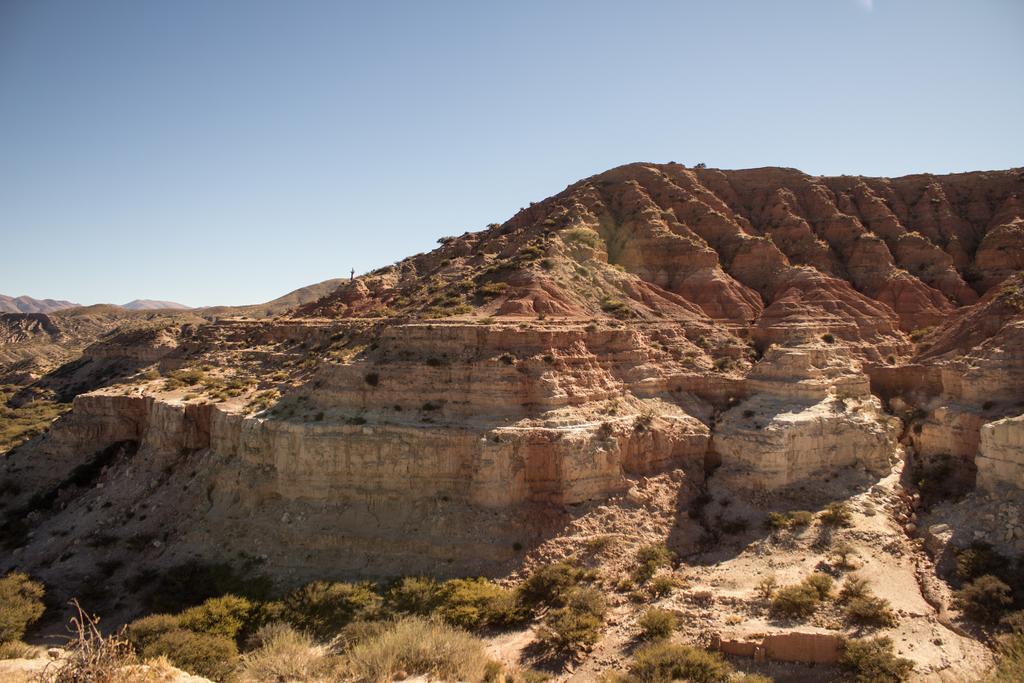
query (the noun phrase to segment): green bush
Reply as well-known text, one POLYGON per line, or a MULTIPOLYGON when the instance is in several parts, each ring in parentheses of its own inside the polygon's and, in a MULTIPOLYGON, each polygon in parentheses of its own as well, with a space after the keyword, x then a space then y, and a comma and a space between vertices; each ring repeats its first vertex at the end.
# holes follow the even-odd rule
POLYGON ((777 590, 770 603, 770 610, 773 616, 785 618, 806 618, 814 614, 821 600, 820 593, 813 587, 803 583, 795 585, 787 586, 777 590))
POLYGON ((998 622, 1003 615, 1013 603, 1011 588, 1004 582, 992 575, 983 575, 969 582, 955 593, 955 605, 969 618, 975 621, 991 624, 998 622))
POLYGON ((891 638, 886 637, 871 639, 856 639, 845 641, 840 661, 842 667, 852 672, 859 683, 897 683, 908 678, 913 668, 913 661, 896 656, 891 638))
POLYGON ((653 577, 661 567, 670 566, 674 558, 673 554, 664 543, 656 543, 643 546, 636 553, 636 566, 633 572, 633 579, 641 584, 645 583, 653 577))
POLYGON ((652 578, 648 586, 652 596, 659 598, 668 596, 677 586, 677 582, 674 576, 670 574, 659 574, 652 578))
POLYGON ((844 615, 849 622, 862 626, 891 627, 897 625, 897 619, 887 600, 871 595, 860 597, 856 597, 849 600, 844 609, 844 615))
POLYGON ((820 515, 821 522, 826 525, 835 527, 842 526, 849 526, 852 522, 852 512, 849 505, 844 502, 834 502, 829 504, 826 508, 820 515))
POLYGON ((309 633, 318 639, 330 639, 349 623, 356 620, 369 619, 378 617, 382 601, 369 584, 316 581, 291 592, 283 598, 281 615, 284 620, 296 628, 309 633))
POLYGON ((31 579, 26 573, 12 572, 0 579, 0 642, 17 641, 23 637, 27 629, 40 618, 45 610, 43 599, 45 592, 43 585, 31 579))
POLYGON ((444 590, 441 584, 431 577, 414 577, 401 578, 390 586, 384 593, 384 606, 387 611, 393 613, 425 616, 433 612, 441 603, 444 597, 444 590))
POLYGON ((765 523, 765 526, 770 529, 779 530, 790 528, 791 520, 787 513, 772 511, 768 513, 765 523))
POLYGON ((572 590, 567 597, 565 606, 551 611, 538 631, 537 640, 544 649, 555 652, 570 653, 590 648, 599 638, 604 615, 607 610, 606 602, 602 594, 595 589, 587 587, 579 587, 572 590))
POLYGON ((869 596, 871 593, 866 580, 857 576, 850 576, 846 578, 837 598, 840 603, 847 603, 852 600, 869 596))
POLYGON ((661 639, 669 637, 678 625, 676 615, 671 611, 652 607, 647 609, 638 620, 638 624, 641 630, 641 638, 645 640, 650 640, 661 639))
POLYGON ((127 626, 126 636, 130 643, 136 651, 141 652, 163 635, 180 628, 178 615, 154 614, 133 621, 127 626))
POLYGON ((828 598, 831 592, 834 582, 832 578, 828 575, 820 572, 815 572, 806 577, 803 582, 807 586, 811 587, 817 592, 819 599, 823 600, 828 598))
POLYGON ((571 589, 588 577, 587 572, 567 562, 558 562, 537 568, 530 575, 519 587, 519 593, 525 603, 531 606, 559 606, 564 605, 566 597, 571 589))
POLYGON ((397 680, 400 672, 406 677, 424 676, 434 680, 454 680, 472 682, 481 682, 488 666, 482 642, 466 632, 443 623, 434 622, 418 617, 407 617, 395 623, 378 635, 361 641, 346 652, 346 661, 349 672, 356 680, 381 683, 397 680))
POLYGON ((237 641, 253 633, 258 627, 259 608, 248 599, 232 595, 226 595, 221 597, 208 599, 200 605, 190 608, 182 613, 178 619, 180 627, 191 631, 230 638, 237 641))
POLYGON ((719 655, 692 646, 661 641, 644 646, 635 653, 629 670, 631 675, 641 683, 667 683, 678 680, 684 680, 690 683, 724 683, 729 680, 733 671, 731 666, 719 655))
POLYGON ((521 623, 528 617, 528 610, 522 605, 516 592, 505 588, 485 578, 452 579, 444 583, 441 601, 436 610, 436 614, 446 621, 454 625, 473 630, 488 627, 506 627, 521 623))
POLYGON ((188 672, 209 678, 215 681, 223 681, 233 670, 238 660, 238 652, 236 644, 231 638, 180 629, 168 632, 158 637, 144 649, 141 654, 146 659, 164 656, 174 665, 188 672))

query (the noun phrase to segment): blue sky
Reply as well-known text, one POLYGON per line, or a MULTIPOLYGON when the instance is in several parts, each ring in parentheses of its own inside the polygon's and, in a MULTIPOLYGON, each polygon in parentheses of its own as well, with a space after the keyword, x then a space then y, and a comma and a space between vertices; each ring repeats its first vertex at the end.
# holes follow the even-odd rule
POLYGON ((437 237, 482 228, 593 173, 630 161, 676 161, 725 168, 784 165, 819 174, 893 175, 1024 166, 1024 2, 1009 0, 800 0, 420 2, 0 0, 0 294, 71 299, 85 304, 154 297, 194 305, 256 303, 317 281, 372 269, 433 246, 437 237))

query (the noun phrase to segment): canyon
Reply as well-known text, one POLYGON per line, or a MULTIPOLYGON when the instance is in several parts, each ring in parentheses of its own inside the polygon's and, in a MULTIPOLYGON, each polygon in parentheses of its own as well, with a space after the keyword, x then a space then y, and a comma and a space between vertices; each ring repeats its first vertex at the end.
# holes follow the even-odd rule
MULTIPOLYGON (((902 652, 938 681, 983 667, 990 656, 975 640, 942 626, 951 592, 933 582, 942 555, 982 540, 1009 557, 1024 554, 1024 526, 1008 506, 1024 506, 1024 170, 898 177, 817 177, 781 167, 732 171, 637 162, 584 179, 482 231, 441 238, 437 249, 351 279, 333 280, 279 308, 13 313, 0 318, 0 379, 15 388, 11 402, 54 401, 71 409, 0 460, 4 556, 0 568, 29 570, 68 597, 84 588, 195 559, 255 566, 285 587, 320 578, 373 579, 411 575, 516 577, 540 561, 567 557, 591 536, 616 532, 623 539, 610 567, 643 541, 666 538, 701 588, 735 596, 761 572, 751 555, 769 541, 760 527, 771 510, 818 509, 837 499, 853 501, 863 557, 875 546, 891 549, 865 561, 880 583, 891 580, 905 618, 899 632, 919 646, 902 652), (722 520, 744 519, 745 529, 722 538, 722 520), (942 500, 924 506, 921 493, 944 486, 942 500)), ((757 619, 732 630, 721 608, 694 618, 723 642, 760 640, 773 626, 757 619)), ((807 538, 790 548, 784 574, 813 566, 813 544, 807 538)), ((114 614, 130 615, 132 598, 116 591, 96 599, 114 614)), ((582 665, 576 681, 600 673, 599 656, 582 665)))

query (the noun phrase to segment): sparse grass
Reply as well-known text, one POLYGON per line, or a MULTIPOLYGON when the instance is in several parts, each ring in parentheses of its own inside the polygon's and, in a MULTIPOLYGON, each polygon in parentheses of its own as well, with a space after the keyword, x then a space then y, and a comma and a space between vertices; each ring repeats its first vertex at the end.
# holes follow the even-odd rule
POLYGON ((21 572, 11 572, 0 579, 0 643, 22 640, 28 627, 40 618, 45 610, 43 599, 45 592, 43 585, 21 572))
POLYGON ((346 659, 347 668, 355 679, 369 683, 388 683, 397 679, 400 673, 406 676, 426 676, 436 680, 457 680, 475 683, 483 680, 487 664, 482 642, 464 631, 444 624, 417 617, 409 617, 396 622, 381 634, 358 643, 347 652, 346 659))

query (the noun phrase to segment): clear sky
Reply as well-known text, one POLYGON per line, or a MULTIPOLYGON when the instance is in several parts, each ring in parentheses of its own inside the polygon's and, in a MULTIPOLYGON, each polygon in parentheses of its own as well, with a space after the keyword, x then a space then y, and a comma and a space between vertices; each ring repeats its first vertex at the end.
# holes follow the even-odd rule
POLYGON ((893 175, 1024 166, 1024 3, 1020 0, 646 0, 444 1, 0 0, 0 293, 96 303, 151 297, 195 305, 256 303, 324 279, 370 270, 433 246, 437 237, 482 228, 593 173, 630 161, 676 161, 725 168, 784 165, 819 174, 893 175))

